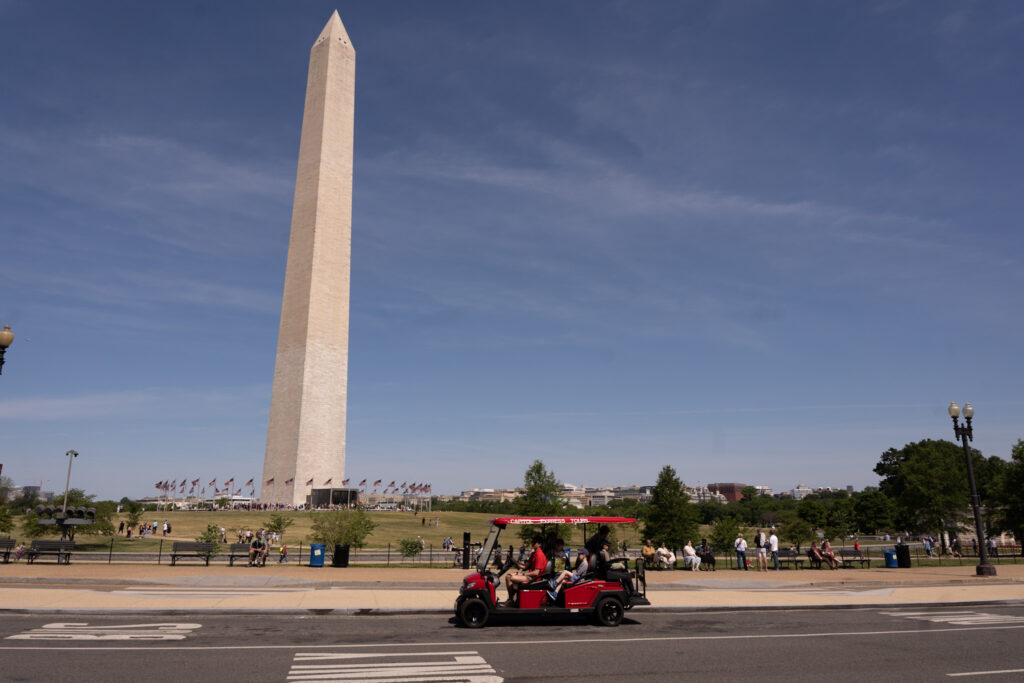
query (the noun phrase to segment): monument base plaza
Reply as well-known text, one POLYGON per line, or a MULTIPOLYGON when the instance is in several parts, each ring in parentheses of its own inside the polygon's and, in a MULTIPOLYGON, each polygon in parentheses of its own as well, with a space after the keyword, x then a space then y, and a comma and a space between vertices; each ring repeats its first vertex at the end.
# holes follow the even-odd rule
MULTIPOLYGON (((0 565, 0 610, 48 613, 71 612, 318 612, 363 613, 386 612, 451 612, 463 576, 468 572, 457 568, 439 569, 274 565, 262 568, 191 565, 130 565, 75 563, 65 565, 18 563, 0 565)), ((763 572, 720 569, 716 572, 648 571, 648 594, 653 606, 634 610, 638 615, 647 610, 730 610, 784 608, 838 608, 1024 601, 1024 565, 999 565, 997 577, 976 577, 973 565, 900 569, 787 570, 763 572)))

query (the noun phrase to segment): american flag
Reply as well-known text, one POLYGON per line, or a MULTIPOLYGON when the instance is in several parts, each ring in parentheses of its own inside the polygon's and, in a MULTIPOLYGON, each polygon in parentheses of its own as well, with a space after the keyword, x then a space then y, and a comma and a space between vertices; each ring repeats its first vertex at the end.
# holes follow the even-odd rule
POLYGON ((378 479, 373 484, 374 487, 379 486, 382 482, 382 480, 378 479))
POLYGON ((223 483, 225 487, 231 487, 229 486, 233 485, 234 481, 233 477, 223 483))
POLYGON ((194 486, 198 486, 200 481, 201 480, 197 478, 197 479, 192 480, 191 485, 194 486))
POLYGON ((216 479, 215 479, 210 482, 209 482, 208 486, 215 488, 216 488, 216 479))
POLYGON ((306 481, 306 486, 311 486, 313 483, 314 479, 312 478, 311 478, 306 481))
POLYGON ((155 483, 155 488, 159 489, 158 490, 163 488, 163 486, 164 482, 162 481, 155 483))
POLYGON ((324 486, 332 485, 331 484, 334 478, 330 478, 324 482, 323 485, 324 486))
POLYGON ((364 479, 359 482, 359 486, 362 487, 366 485, 368 480, 364 479))
POLYGON ((183 491, 184 489, 184 488, 187 483, 187 479, 183 479, 180 484, 179 486, 183 491))
POLYGON ((394 480, 388 484, 388 488, 390 488, 394 487, 396 482, 394 480))
POLYGON ((294 478, 290 478, 285 481, 285 485, 290 485, 294 483, 294 478))
POLYGON ((272 485, 274 483, 275 479, 273 477, 266 481, 267 486, 268 485, 272 485))
POLYGON ((350 480, 347 478, 342 481, 342 486, 346 486, 349 484, 350 480))
POLYGON ((247 487, 252 486, 254 483, 254 479, 249 479, 244 486, 247 487))

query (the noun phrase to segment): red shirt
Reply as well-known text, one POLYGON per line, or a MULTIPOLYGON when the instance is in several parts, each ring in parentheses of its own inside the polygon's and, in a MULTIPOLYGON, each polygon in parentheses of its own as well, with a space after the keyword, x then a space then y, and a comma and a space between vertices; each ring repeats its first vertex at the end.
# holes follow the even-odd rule
POLYGON ((526 571, 535 571, 539 573, 543 573, 547 564, 547 559, 541 548, 537 548, 532 554, 526 571))

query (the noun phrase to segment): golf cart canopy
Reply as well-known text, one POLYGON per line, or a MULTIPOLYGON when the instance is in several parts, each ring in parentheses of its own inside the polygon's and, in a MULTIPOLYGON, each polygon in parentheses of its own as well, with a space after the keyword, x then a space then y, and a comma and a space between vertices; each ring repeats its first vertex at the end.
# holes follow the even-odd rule
POLYGON ((554 524, 634 524, 638 521, 634 518, 616 517, 541 517, 511 517, 495 518, 491 520, 492 524, 502 527, 509 525, 554 524))

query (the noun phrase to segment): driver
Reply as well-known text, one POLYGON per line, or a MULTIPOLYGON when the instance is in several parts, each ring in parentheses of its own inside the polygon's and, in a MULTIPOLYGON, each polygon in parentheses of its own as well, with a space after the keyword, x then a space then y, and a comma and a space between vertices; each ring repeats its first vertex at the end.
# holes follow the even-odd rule
POLYGON ((249 566, 253 566, 256 562, 265 563, 267 552, 267 547, 261 536, 255 535, 250 546, 249 559, 249 566))
POLYGON ((539 536, 535 536, 532 541, 533 551, 525 565, 515 563, 520 567, 520 571, 511 572, 506 575, 506 585, 509 597, 504 606, 510 607, 515 606, 515 600, 520 585, 528 582, 542 575, 547 565, 547 559, 542 549, 543 539, 539 536))

